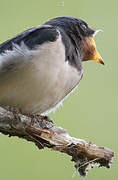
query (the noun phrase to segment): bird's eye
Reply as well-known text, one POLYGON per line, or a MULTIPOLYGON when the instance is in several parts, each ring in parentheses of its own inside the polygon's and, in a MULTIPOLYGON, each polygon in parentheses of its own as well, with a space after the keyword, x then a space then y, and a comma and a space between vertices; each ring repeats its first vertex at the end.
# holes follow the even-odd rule
POLYGON ((85 24, 82 24, 81 26, 83 31, 85 31, 87 28, 85 24))

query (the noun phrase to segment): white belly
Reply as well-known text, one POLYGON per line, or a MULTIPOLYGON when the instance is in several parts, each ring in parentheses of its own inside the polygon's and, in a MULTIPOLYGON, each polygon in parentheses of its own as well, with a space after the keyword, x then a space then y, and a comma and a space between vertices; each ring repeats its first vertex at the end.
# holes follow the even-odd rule
POLYGON ((32 51, 33 56, 31 60, 18 70, 16 72, 12 71, 8 73, 6 72, 0 75, 0 105, 4 107, 8 105, 11 106, 15 106, 21 109, 23 113, 43 113, 51 111, 61 100, 72 91, 72 89, 76 87, 80 80, 83 72, 79 72, 66 61, 65 60, 65 50, 60 38, 56 42, 50 43, 45 44, 36 51, 32 51))

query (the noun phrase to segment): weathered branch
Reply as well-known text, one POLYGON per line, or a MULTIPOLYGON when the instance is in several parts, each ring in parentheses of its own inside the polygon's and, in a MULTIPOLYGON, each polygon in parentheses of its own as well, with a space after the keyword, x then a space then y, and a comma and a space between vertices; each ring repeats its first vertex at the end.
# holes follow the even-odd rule
POLYGON ((6 135, 13 136, 17 136, 26 140, 34 142, 39 149, 46 147, 50 148, 57 151, 63 152, 71 156, 72 156, 72 161, 74 161, 76 170, 78 171, 81 176, 86 176, 88 170, 88 166, 92 167, 93 165, 97 163, 101 166, 105 166, 105 167, 109 168, 113 158, 114 154, 112 151, 106 148, 97 146, 91 142, 88 143, 81 139, 79 139, 72 137, 68 134, 66 130, 60 127, 56 127, 51 120, 47 119, 47 117, 36 117, 36 116, 31 118, 20 114, 13 115, 13 113, 5 110, 4 109, 0 109, 0 132, 6 135))

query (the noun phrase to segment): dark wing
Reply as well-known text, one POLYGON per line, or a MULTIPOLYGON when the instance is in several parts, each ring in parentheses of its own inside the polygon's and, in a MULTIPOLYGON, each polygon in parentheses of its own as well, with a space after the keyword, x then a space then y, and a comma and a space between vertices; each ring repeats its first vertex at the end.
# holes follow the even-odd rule
POLYGON ((12 50, 13 48, 13 44, 15 44, 20 45, 22 41, 29 49, 35 49, 37 45, 40 45, 46 42, 54 42, 57 38, 59 35, 59 34, 55 27, 51 26, 42 25, 44 26, 40 26, 29 29, 23 32, 8 40, 1 44, 0 45, 0 54, 5 52, 7 50, 12 50))
POLYGON ((24 63, 26 59, 29 59, 29 54, 25 53, 25 49, 23 48, 27 47, 29 50, 36 49, 38 45, 40 45, 47 42, 55 42, 59 35, 59 33, 56 28, 55 28, 52 26, 43 25, 41 26, 35 27, 27 30, 6 41, 4 43, 0 44, 0 74, 7 73, 5 72, 13 71, 13 69, 18 69, 24 63), (20 52, 18 48, 16 51, 16 46, 14 45, 19 45, 17 46, 21 47, 20 52), (24 44, 25 46, 23 47, 22 45, 24 44))

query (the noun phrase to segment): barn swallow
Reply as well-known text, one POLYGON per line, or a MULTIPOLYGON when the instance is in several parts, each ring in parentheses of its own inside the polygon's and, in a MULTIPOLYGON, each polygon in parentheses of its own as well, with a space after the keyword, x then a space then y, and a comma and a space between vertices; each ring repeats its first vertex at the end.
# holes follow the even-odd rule
POLYGON ((104 63, 101 57, 97 51, 96 46, 94 40, 94 36, 97 31, 93 30, 87 23, 80 19, 74 17, 66 16, 58 17, 51 19, 39 26, 31 28, 0 44, 0 106, 7 109, 8 106, 12 107, 16 107, 20 109, 23 114, 33 113, 34 114, 46 114, 55 110, 57 106, 59 106, 64 99, 74 88, 78 86, 82 77, 83 73, 82 62, 84 61, 93 60, 102 64, 104 63))

